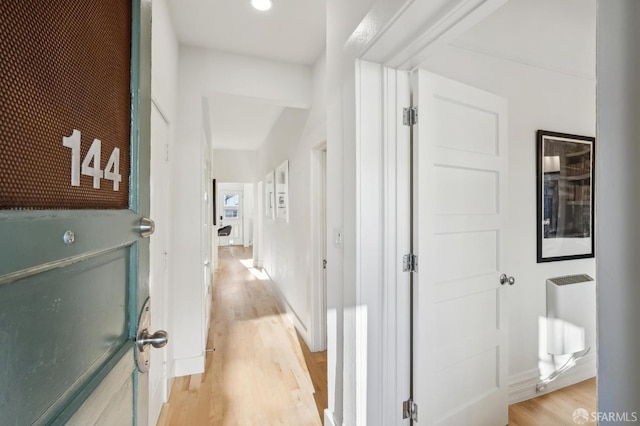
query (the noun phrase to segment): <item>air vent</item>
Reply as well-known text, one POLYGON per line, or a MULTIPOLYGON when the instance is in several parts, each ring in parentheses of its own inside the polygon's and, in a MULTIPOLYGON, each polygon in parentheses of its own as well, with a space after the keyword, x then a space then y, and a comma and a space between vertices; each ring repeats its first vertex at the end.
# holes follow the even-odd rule
POLYGON ((574 284, 590 281, 593 281, 593 278, 588 275, 584 274, 580 274, 576 275, 571 275, 552 278, 548 279, 548 281, 558 286, 574 284))

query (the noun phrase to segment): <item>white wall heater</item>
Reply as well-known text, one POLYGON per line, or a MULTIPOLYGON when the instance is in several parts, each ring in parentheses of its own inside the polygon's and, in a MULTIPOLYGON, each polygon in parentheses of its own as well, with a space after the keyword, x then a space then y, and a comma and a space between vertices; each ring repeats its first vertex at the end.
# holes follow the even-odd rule
POLYGON ((546 385, 574 366, 578 360, 596 349, 596 289, 594 279, 586 274, 550 278, 546 281, 547 327, 547 352, 552 355, 571 355, 566 363, 536 385, 536 390, 539 392, 545 389, 546 385))

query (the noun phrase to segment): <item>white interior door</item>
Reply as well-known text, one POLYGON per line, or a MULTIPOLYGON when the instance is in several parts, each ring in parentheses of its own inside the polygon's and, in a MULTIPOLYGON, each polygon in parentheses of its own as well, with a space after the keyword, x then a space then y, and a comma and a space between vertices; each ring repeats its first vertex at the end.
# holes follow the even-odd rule
POLYGON ((227 237, 220 237, 219 241, 219 245, 223 246, 228 245, 243 245, 243 191, 239 190, 220 190, 219 210, 221 219, 220 222, 220 228, 231 224, 231 234, 227 237))
POLYGON ((469 86, 418 69, 413 76, 413 98, 417 105, 419 117, 414 132, 414 248, 418 257, 418 270, 414 284, 414 343, 413 348, 414 400, 418 406, 418 425, 506 425, 508 420, 506 347, 505 286, 500 284, 499 277, 503 268, 507 165, 507 103, 504 99, 469 86))
MULTIPOLYGON (((152 330, 161 329, 168 330, 168 263, 170 211, 169 177, 170 173, 168 160, 169 125, 155 105, 153 103, 151 117, 151 134, 152 140, 151 151, 151 218, 155 221, 156 230, 150 239, 150 294, 153 304, 151 312, 151 320, 152 330)), ((166 374, 167 350, 166 346, 151 352, 151 363, 149 371, 149 424, 155 424, 159 416, 162 405, 167 399, 167 378, 166 374)))

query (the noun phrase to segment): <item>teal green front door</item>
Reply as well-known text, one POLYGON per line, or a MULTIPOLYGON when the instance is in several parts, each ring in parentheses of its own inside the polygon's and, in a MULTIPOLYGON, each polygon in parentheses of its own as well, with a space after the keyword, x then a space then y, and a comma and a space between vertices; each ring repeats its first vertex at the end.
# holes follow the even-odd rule
POLYGON ((150 26, 151 0, 42 2, 38 0, 0 2, 0 349, 0 425, 61 424, 146 425, 146 376, 136 369, 134 342, 140 310, 148 295, 149 239, 140 236, 140 220, 149 215, 150 26))

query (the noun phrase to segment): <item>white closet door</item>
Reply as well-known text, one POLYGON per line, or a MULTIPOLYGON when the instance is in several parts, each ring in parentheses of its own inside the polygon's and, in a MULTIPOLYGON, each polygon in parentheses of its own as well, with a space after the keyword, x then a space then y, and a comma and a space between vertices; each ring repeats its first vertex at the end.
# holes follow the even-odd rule
POLYGON ((418 406, 418 425, 506 425, 508 420, 506 346, 507 340, 504 295, 509 285, 501 285, 499 278, 503 270, 507 166, 507 103, 504 99, 469 86, 418 69, 413 76, 413 97, 418 109, 418 123, 414 128, 414 159, 416 165, 414 179, 414 238, 418 263, 414 292, 414 400, 418 406))

